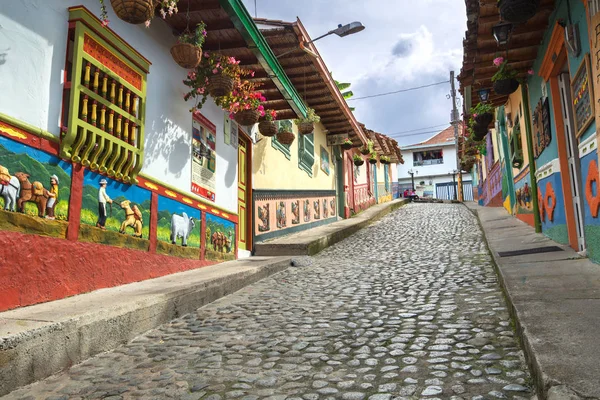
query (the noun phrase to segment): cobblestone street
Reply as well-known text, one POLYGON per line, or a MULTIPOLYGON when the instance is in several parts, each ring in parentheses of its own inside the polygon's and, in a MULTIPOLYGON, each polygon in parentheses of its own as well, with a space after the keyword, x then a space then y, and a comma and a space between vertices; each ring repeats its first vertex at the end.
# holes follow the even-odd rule
POLYGON ((421 399, 529 399, 534 393, 521 351, 514 335, 505 302, 476 218, 461 204, 409 204, 314 257, 298 259, 298 265, 149 332, 113 352, 100 355, 72 368, 67 372, 9 394, 4 399, 163 399, 335 399, 356 400, 421 399))

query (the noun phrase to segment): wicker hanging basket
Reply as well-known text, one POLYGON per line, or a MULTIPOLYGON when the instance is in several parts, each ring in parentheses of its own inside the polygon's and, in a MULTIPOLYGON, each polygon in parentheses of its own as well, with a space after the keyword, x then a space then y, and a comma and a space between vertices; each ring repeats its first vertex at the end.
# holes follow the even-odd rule
POLYGON ((525 22, 534 16, 537 12, 539 5, 539 0, 500 0, 498 4, 502 20, 513 23, 521 23, 525 22))
POLYGON ((476 125, 473 130, 473 137, 476 141, 480 141, 484 139, 488 132, 488 131, 487 127, 481 128, 476 125))
POLYGON ((282 144, 286 145, 290 145, 294 142, 295 137, 293 133, 288 131, 281 131, 277 133, 277 140, 282 144))
POLYGON ((519 82, 515 79, 504 79, 498 80, 493 83, 493 87, 496 94, 501 95, 509 95, 513 93, 517 90, 519 86, 519 82))
POLYGON ((494 117, 492 113, 484 113, 482 114, 478 114, 475 118, 475 120, 478 125, 487 127, 492 121, 494 117))
POLYGON ((207 87, 209 94, 213 97, 221 97, 226 95, 233 91, 234 81, 231 77, 219 73, 209 77, 209 82, 207 87))
POLYGON ((272 137, 276 135, 277 133, 277 127, 274 121, 261 121, 258 126, 260 132, 263 136, 272 137))
POLYGON ((354 165, 357 166, 362 166, 364 164, 364 160, 354 160, 354 165))
POLYGON ((313 133, 314 129, 314 123, 310 122, 301 122, 298 126, 299 133, 304 135, 313 133))
POLYGON ((377 159, 375 158, 370 158, 369 161, 370 164, 375 164, 377 163, 377 159))
POLYGON ((133 24, 141 24, 151 19, 154 14, 154 7, 153 0, 110 0, 113 9, 118 18, 126 22, 133 24))
POLYGON ((237 112, 234 116, 235 121, 239 124, 243 126, 251 126, 257 123, 260 117, 260 113, 257 110, 250 109, 244 110, 237 112))
POLYGON ((363 155, 368 155, 370 154, 370 150, 367 148, 361 148, 360 153, 363 155))
POLYGON ((196 68, 199 64, 201 60, 202 52, 201 48, 188 43, 177 43, 171 47, 170 51, 173 58, 176 63, 180 66, 187 69, 191 69, 196 68))
POLYGON ((353 146, 352 144, 344 143, 342 144, 341 145, 342 149, 346 150, 350 150, 353 146))

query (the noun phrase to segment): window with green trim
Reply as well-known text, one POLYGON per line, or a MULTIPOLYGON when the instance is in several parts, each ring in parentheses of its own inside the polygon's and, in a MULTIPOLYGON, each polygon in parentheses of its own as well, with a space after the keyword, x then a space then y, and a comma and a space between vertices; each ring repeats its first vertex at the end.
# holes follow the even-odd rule
POLYGON ((307 173, 311 178, 313 175, 313 167, 315 160, 314 132, 310 134, 299 135, 298 142, 298 164, 299 168, 307 173))
POLYGON ((61 137, 60 149, 61 157, 80 164, 89 169, 126 183, 137 183, 137 176, 143 165, 144 124, 146 96, 146 79, 150 63, 109 29, 103 28, 99 20, 83 7, 74 7, 69 10, 69 41, 66 66, 67 78, 64 87, 62 124, 66 126, 61 137))
MULTIPOLYGON (((291 158, 291 145, 287 145, 280 143, 277 139, 277 135, 271 138, 272 147, 282 152, 289 161, 291 158)), ((278 131, 280 130, 284 130, 288 132, 292 132, 292 120, 282 120, 280 121, 276 121, 278 131)))

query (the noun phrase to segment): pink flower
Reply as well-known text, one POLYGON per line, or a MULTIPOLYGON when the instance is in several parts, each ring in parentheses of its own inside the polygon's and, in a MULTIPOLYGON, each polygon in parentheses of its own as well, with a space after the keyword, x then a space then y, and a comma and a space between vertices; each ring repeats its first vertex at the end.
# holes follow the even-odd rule
POLYGON ((108 19, 104 19, 103 21, 102 19, 102 25, 103 27, 107 27, 109 25, 109 21, 108 19))
POLYGON ((192 80, 195 80, 196 78, 196 73, 193 71, 189 71, 188 74, 188 78, 192 80))
POLYGON ((278 115, 277 114, 275 110, 271 110, 271 113, 270 113, 273 118, 274 118, 278 115))
POLYGON ((209 58, 210 56, 208 52, 204 52, 204 56, 205 58, 209 58))
POLYGON ((148 20, 144 22, 146 23, 145 24, 146 28, 149 28, 151 22, 152 21, 148 20))
POLYGON ((233 120, 235 116, 234 113, 230 113, 229 116, 229 118, 233 120))
POLYGON ((216 68, 212 70, 213 74, 217 74, 219 72, 218 69, 216 69, 216 68))
POLYGON ((262 111, 260 112, 264 111, 264 107, 263 105, 259 105, 257 109, 259 110, 257 111, 262 111))
POLYGON ((218 62, 215 67, 216 68, 220 68, 221 66, 220 62, 218 62))
POLYGON ((260 115, 261 117, 265 116, 265 111, 264 110, 260 110, 260 115))
POLYGON ((479 115, 476 113, 475 113, 473 114, 473 118, 475 118, 479 115))
POLYGON ((236 64, 236 60, 235 57, 229 57, 228 61, 229 61, 230 64, 236 64))
POLYGON ((504 58, 502 57, 498 57, 493 60, 493 64, 496 66, 500 66, 504 61, 504 58))
POLYGON ((529 75, 534 75, 534 70, 533 69, 529 69, 528 72, 529 75))
POLYGON ((254 77, 255 73, 254 71, 251 71, 250 74, 251 77, 254 77))
POLYGON ((266 100, 266 97, 265 97, 261 95, 260 97, 260 101, 263 102, 267 101, 266 100))
POLYGON ((244 110, 245 109, 247 110, 251 108, 250 104, 246 103, 244 106, 244 110))
POLYGON ((203 36, 207 36, 207 31, 205 30, 203 30, 202 34, 203 36))

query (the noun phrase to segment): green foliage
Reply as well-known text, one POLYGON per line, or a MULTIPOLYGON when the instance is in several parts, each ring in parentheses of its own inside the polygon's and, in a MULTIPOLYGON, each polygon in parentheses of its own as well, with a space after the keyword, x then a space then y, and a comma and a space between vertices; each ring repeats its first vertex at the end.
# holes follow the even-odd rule
POLYGON ((499 80, 511 79, 515 79, 517 77, 518 73, 507 64, 509 60, 505 60, 505 61, 501 63, 497 72, 491 78, 492 82, 499 80))
POLYGON ((358 154, 354 154, 353 156, 353 160, 356 161, 363 161, 363 158, 358 154))
POLYGON ((191 32, 185 32, 180 35, 178 39, 180 43, 186 43, 191 44, 199 48, 201 48, 204 44, 207 32, 205 31, 206 26, 204 22, 199 22, 196 26, 195 30, 191 32))
POLYGON ((315 110, 309 107, 307 109, 307 115, 305 118, 295 119, 294 122, 296 125, 300 125, 301 123, 305 123, 309 122, 316 123, 320 122, 320 117, 316 114, 315 110))
POLYGON ((477 115, 489 113, 493 113, 494 111, 494 107, 490 104, 479 102, 476 106, 471 108, 470 110, 470 114, 473 115, 477 115))

